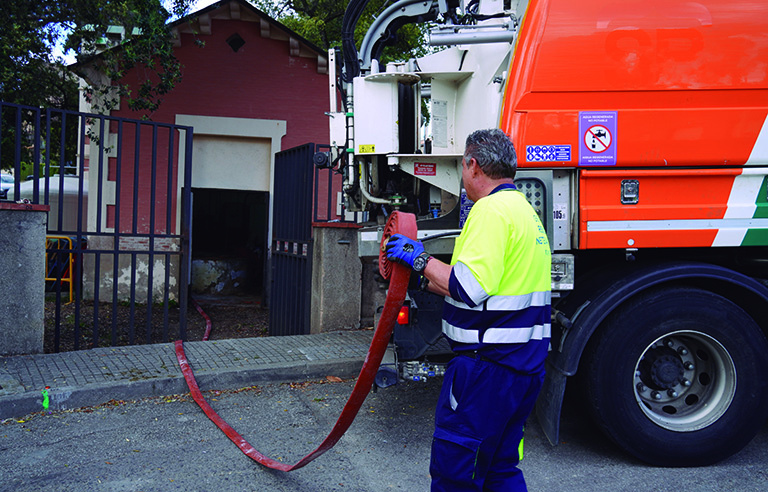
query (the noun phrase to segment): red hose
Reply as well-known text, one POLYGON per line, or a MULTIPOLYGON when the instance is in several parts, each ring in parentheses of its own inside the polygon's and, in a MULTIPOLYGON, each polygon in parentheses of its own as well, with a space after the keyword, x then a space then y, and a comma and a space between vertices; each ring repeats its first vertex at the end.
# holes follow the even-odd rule
MULTIPOLYGON (((193 398, 209 418, 213 422, 250 458, 266 467, 282 471, 292 471, 303 467, 333 447, 350 426, 371 388, 390 339, 397 316, 405 298, 411 270, 399 264, 391 263, 384 258, 387 265, 387 272, 390 282, 383 310, 362 368, 351 394, 331 432, 317 448, 292 466, 267 457, 258 451, 218 415, 208 403, 200 391, 189 363, 186 358, 181 339, 175 342, 176 353, 179 364, 193 398)), ((414 215, 394 211, 389 217, 382 242, 382 247, 393 233, 398 233, 416 239, 417 229, 414 215)))
POLYGON ((205 331, 201 341, 208 341, 211 332, 212 324, 210 317, 208 316, 196 300, 190 296, 189 298, 200 315, 204 318, 206 325, 205 331))

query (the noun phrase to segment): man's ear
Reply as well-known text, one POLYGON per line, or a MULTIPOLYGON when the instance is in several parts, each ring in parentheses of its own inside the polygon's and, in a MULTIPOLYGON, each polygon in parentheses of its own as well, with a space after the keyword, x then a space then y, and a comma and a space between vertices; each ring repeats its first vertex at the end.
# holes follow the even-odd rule
POLYGON ((478 172, 480 172, 480 167, 476 159, 472 158, 468 161, 466 161, 467 168, 470 173, 473 177, 477 175, 478 172))

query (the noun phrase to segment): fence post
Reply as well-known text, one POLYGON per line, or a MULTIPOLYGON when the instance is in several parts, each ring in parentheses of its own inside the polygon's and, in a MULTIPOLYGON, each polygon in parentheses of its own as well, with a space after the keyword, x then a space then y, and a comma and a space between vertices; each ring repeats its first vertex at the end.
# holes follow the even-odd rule
POLYGON ((0 228, 3 232, 0 236, 0 271, 4 272, 3 284, 4 288, 0 290, 0 355, 14 355, 43 352, 45 292, 45 253, 47 214, 50 206, 45 205, 6 203, 0 202, 0 228))

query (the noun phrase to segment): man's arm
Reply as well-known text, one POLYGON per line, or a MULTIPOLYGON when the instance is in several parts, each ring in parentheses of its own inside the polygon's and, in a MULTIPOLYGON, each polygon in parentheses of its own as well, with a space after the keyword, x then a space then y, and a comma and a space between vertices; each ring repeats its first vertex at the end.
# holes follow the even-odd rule
POLYGON ((441 261, 433 257, 429 261, 423 273, 424 275, 429 281, 427 288, 430 292, 444 296, 450 295, 449 290, 449 282, 452 266, 441 261))
MULTIPOLYGON (((424 253, 424 249, 423 245, 420 241, 406 237, 400 234, 393 234, 386 244, 386 251, 387 257, 390 261, 394 261, 412 268, 415 260, 424 253)), ((450 277, 452 270, 451 266, 431 256, 428 262, 422 273, 429 281, 427 289, 432 292, 443 296, 450 295, 449 287, 450 277)))

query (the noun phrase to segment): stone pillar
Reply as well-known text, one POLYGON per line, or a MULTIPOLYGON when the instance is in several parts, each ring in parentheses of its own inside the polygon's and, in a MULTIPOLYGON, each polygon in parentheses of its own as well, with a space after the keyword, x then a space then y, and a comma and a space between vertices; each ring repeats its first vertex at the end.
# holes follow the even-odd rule
POLYGON ((357 228, 344 223, 317 223, 313 229, 313 254, 311 310, 311 334, 348 329, 360 328, 362 264, 358 256, 357 237, 357 228))
POLYGON ((43 352, 45 289, 45 251, 48 205, 19 204, 8 202, 0 202, 0 281, 3 285, 0 289, 0 355, 13 355, 37 353, 43 352))

